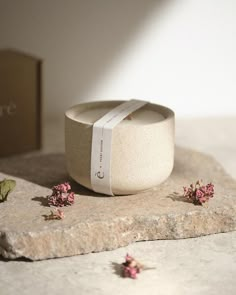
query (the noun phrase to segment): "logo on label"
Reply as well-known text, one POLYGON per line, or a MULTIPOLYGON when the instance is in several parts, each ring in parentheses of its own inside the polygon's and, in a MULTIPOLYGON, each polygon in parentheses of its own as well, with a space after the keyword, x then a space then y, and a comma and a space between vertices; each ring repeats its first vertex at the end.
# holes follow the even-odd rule
POLYGON ((95 173, 95 176, 99 178, 99 179, 103 179, 104 177, 104 172, 98 171, 100 172, 95 173))

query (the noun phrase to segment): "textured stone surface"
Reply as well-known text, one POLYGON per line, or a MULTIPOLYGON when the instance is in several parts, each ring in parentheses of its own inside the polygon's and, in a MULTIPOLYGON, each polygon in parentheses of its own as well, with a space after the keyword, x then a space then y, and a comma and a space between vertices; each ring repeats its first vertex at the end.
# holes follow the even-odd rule
POLYGON ((13 259, 19 257, 24 257, 34 260, 66 256, 114 249, 137 241, 163 239, 176 239, 192 237, 236 230, 236 182, 228 176, 214 159, 200 153, 177 147, 176 152, 175 167, 171 176, 165 183, 158 187, 141 194, 118 197, 108 197, 96 194, 83 188, 72 181, 73 190, 77 193, 75 205, 63 209, 66 216, 64 220, 54 221, 45 221, 43 215, 51 212, 46 202, 46 197, 50 192, 49 187, 68 178, 64 165, 64 157, 60 154, 43 155, 37 154, 0 160, 0 178, 11 176, 17 180, 17 186, 15 190, 9 197, 8 201, 0 204, 0 253, 6 258, 13 259), (206 183, 211 181, 215 184, 216 194, 206 207, 196 206, 187 202, 181 197, 183 185, 187 185, 201 177, 206 183))

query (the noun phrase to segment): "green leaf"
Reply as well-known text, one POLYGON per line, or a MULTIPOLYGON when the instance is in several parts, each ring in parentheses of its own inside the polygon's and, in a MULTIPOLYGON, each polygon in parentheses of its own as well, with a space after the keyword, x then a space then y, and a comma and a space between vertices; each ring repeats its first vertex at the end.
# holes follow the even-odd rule
POLYGON ((2 180, 4 181, 0 181, 0 202, 2 202, 6 201, 9 193, 15 188, 16 182, 15 180, 7 179, 2 180))

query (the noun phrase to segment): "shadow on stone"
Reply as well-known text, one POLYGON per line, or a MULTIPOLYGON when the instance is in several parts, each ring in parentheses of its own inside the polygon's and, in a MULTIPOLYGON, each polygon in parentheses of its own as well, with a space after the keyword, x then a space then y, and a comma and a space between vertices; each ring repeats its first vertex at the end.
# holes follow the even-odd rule
POLYGON ((75 181, 70 177, 69 180, 70 183, 72 188, 72 191, 76 193, 77 194, 85 195, 87 196, 94 197, 109 198, 110 196, 105 195, 97 193, 81 185, 75 181))
POLYGON ((39 202, 41 206, 50 207, 48 204, 48 198, 46 197, 40 196, 36 196, 31 199, 31 200, 39 202))
POLYGON ((172 193, 166 197, 168 198, 175 202, 175 201, 189 203, 191 202, 184 197, 184 196, 179 193, 175 192, 172 193))
MULTIPOLYGON (((61 153, 62 154, 49 154, 31 153, 18 156, 0 158, 0 171, 3 173, 20 178, 25 180, 48 188, 52 188, 53 186, 67 181, 70 182, 73 191, 77 194, 81 194, 89 196, 98 197, 103 197, 107 198, 107 196, 100 194, 94 192, 82 186, 74 181, 69 175, 66 170, 65 159, 65 155, 61 153)), ((44 197, 34 197, 32 200, 40 202, 42 206, 46 206, 47 199, 46 201, 44 197)))
POLYGON ((66 171, 64 154, 49 154, 31 153, 29 154, 24 154, 24 155, 1 158, 0 161, 1 172, 29 181, 42 186, 50 188, 54 185, 68 180, 68 175, 66 171))
POLYGON ((123 273, 122 272, 123 268, 121 264, 114 262, 111 263, 111 268, 113 269, 113 273, 120 277, 123 277, 123 273))

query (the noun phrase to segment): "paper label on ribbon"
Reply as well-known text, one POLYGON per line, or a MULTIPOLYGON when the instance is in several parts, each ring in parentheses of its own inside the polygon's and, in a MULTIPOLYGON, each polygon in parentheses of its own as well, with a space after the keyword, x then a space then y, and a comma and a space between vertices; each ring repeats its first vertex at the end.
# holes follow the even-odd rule
POLYGON ((137 100, 129 100, 119 105, 110 111, 101 118, 95 122, 93 126, 92 137, 91 164, 91 184, 94 191, 105 194, 109 195, 113 195, 111 185, 111 163, 112 141, 112 129, 131 113, 144 106, 149 102, 137 100))

